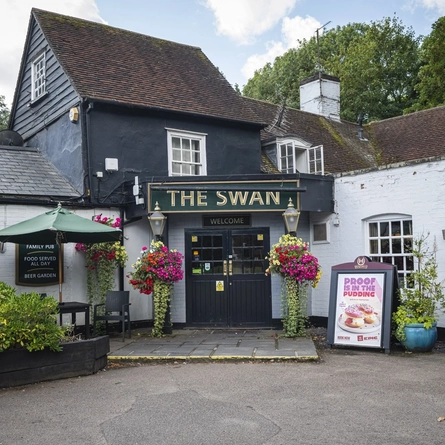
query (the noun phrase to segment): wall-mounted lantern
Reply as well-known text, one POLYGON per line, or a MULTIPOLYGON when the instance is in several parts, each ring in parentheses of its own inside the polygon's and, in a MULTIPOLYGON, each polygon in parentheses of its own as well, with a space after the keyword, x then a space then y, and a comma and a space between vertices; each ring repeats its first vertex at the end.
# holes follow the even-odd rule
POLYGON ((158 240, 161 239, 164 229, 167 218, 166 216, 162 214, 158 202, 156 202, 154 210, 154 212, 150 215, 148 217, 153 234, 158 240))
POLYGON ((286 210, 282 215, 285 223, 286 227, 288 233, 295 236, 297 231, 298 223, 299 223, 300 211, 294 208, 294 205, 291 198, 289 198, 288 208, 286 210))

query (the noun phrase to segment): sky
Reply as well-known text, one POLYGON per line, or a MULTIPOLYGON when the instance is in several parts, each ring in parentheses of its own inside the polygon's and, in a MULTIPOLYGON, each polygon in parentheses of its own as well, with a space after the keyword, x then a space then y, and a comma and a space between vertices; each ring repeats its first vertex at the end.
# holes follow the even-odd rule
POLYGON ((445 14, 445 0, 141 0, 0 0, 0 16, 2 20, 2 31, 0 41, 0 53, 2 60, 0 67, 0 95, 5 96, 5 102, 9 109, 12 103, 31 10, 33 7, 94 21, 156 37, 199 47, 220 70, 232 85, 238 84, 241 89, 258 69, 293 47, 297 47, 299 40, 312 38, 318 29, 320 35, 326 30, 351 23, 368 23, 396 15, 405 26, 413 28, 416 36, 430 34, 432 23, 445 14))

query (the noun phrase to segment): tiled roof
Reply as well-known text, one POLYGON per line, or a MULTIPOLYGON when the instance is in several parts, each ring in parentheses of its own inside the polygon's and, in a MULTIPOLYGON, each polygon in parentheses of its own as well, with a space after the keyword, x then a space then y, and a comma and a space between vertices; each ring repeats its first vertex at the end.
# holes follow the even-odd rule
POLYGON ((260 118, 270 123, 268 127, 263 129, 261 134, 262 142, 282 136, 296 136, 305 140, 313 146, 323 145, 324 151, 325 173, 343 173, 397 163, 431 158, 445 155, 445 106, 430 109, 385 120, 371 123, 363 126, 363 139, 358 138, 358 125, 350 122, 333 120, 319 115, 248 98, 244 98, 260 118))
POLYGON ((5 197, 12 196, 17 199, 25 197, 41 198, 58 197, 72 198, 79 197, 80 193, 72 187, 36 149, 22 147, 0 146, 0 195, 5 197))
POLYGON ((44 34, 47 41, 80 97, 112 101, 133 106, 149 107, 259 124, 258 119, 224 77, 199 48, 156 38, 101 24, 37 9, 31 10, 44 34))
POLYGON ((269 159, 265 153, 261 153, 261 171, 262 173, 271 174, 277 174, 281 173, 274 163, 269 159))
POLYGON ((445 106, 442 106, 405 115, 371 123, 366 126, 369 132, 372 142, 376 149, 381 155, 383 164, 387 164, 399 162, 403 162, 445 155, 445 106))
POLYGON ((295 109, 244 97, 247 103, 262 120, 269 122, 269 126, 262 130, 261 137, 262 141, 281 136, 298 136, 314 146, 323 145, 324 152, 325 174, 336 173, 369 168, 377 166, 372 147, 368 141, 360 140, 358 134, 358 125, 349 122, 332 120, 319 115, 295 109))

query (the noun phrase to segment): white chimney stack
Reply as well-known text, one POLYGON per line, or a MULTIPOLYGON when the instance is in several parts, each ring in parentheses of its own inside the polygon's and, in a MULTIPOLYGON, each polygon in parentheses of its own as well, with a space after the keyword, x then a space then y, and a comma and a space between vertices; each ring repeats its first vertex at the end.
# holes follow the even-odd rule
POLYGON ((336 77, 317 72, 315 75, 302 81, 300 84, 300 110, 324 116, 331 119, 340 120, 340 79, 336 77))

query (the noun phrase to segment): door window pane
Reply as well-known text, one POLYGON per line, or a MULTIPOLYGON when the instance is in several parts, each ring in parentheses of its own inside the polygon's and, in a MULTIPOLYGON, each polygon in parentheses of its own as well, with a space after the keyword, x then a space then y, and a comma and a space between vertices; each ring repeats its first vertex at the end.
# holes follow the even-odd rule
POLYGON ((214 235, 202 235, 194 236, 192 240, 192 261, 191 270, 192 274, 196 275, 223 274, 223 248, 222 235, 218 234, 214 235))
POLYGON ((261 236, 257 234, 247 234, 239 235, 232 235, 232 245, 233 267, 233 274, 264 274, 264 242, 261 236))

